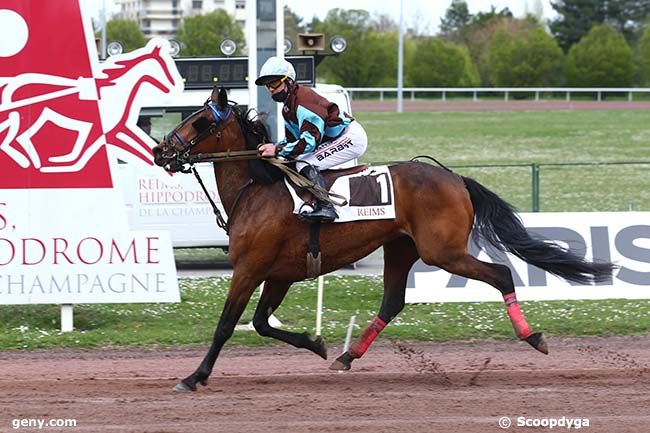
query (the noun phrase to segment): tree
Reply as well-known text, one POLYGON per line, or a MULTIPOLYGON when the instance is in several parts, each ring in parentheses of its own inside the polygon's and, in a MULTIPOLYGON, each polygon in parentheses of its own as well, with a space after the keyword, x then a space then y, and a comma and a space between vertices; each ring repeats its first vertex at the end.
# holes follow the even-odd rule
POLYGON ((440 36, 446 40, 451 42, 462 43, 466 44, 470 25, 472 21, 472 16, 469 12, 468 6, 465 0, 453 0, 451 4, 445 13, 445 16, 440 21, 440 36))
POLYGON ((487 66, 491 84, 497 87, 543 87, 559 85, 562 80, 563 52, 556 42, 540 25, 533 27, 524 27, 513 33, 502 29, 496 32, 489 45, 487 56, 487 66))
POLYGON ((488 49, 493 38, 497 32, 502 31, 513 34, 520 31, 524 27, 534 25, 529 20, 519 20, 496 16, 486 21, 472 25, 468 39, 468 46, 473 64, 476 66, 482 85, 490 85, 491 79, 488 62, 488 49))
POLYGON ((566 59, 566 74, 568 86, 585 87, 628 87, 633 83, 634 69, 631 49, 623 36, 613 28, 607 25, 598 25, 591 29, 589 33, 578 43, 571 48, 566 59))
POLYGON ((184 56, 221 56, 220 45, 223 39, 231 39, 236 42, 237 46, 236 54, 242 53, 245 41, 244 34, 241 28, 231 16, 224 9, 217 9, 211 13, 185 18, 178 29, 177 36, 178 41, 182 43, 183 47, 181 54, 184 56))
POLYGON ((345 86, 392 86, 396 85, 397 63, 397 31, 380 32, 375 29, 376 23, 366 10, 352 10, 334 9, 329 11, 325 19, 321 21, 314 19, 310 25, 310 31, 323 33, 328 37, 339 35, 343 36, 348 42, 348 48, 342 55, 325 59, 318 67, 318 77, 345 86))
POLYGON ((558 13, 558 18, 551 22, 550 27, 552 32, 560 45, 566 52, 585 35, 586 35, 595 24, 609 24, 625 36, 629 43, 633 43, 636 39, 642 23, 650 17, 650 3, 646 0, 556 0, 551 2, 551 6, 558 13))
POLYGON ((295 51, 297 40, 297 34, 306 32, 305 25, 301 24, 303 20, 302 18, 292 11, 289 7, 285 5, 284 10, 284 18, 285 34, 285 38, 289 39, 293 45, 292 51, 295 51))
POLYGON ((542 22, 544 13, 544 9, 543 5, 542 0, 534 0, 532 6, 530 6, 527 0, 525 4, 525 15, 534 17, 538 22, 542 22))
POLYGON ((408 57, 405 80, 407 86, 424 87, 470 87, 479 85, 479 78, 476 69, 472 63, 467 48, 459 45, 445 42, 439 38, 423 38, 415 42, 415 49, 408 57))
POLYGON ((374 29, 379 32, 382 33, 386 32, 399 31, 399 24, 395 22, 393 18, 389 15, 385 14, 380 14, 374 17, 374 29))
POLYGON ((122 44, 125 53, 145 46, 147 41, 144 35, 138 26, 136 21, 124 19, 114 19, 107 22, 106 27, 106 37, 107 41, 118 41, 122 44))
POLYGON ((497 12, 495 6, 491 6, 491 10, 488 12, 480 12, 472 17, 472 28, 480 27, 485 25, 492 21, 510 18, 514 18, 512 12, 506 7, 497 12))
POLYGON ((637 58, 637 62, 639 71, 640 79, 640 84, 648 86, 650 83, 650 28, 645 30, 645 31, 639 41, 638 47, 637 58))
POLYGON ((371 87, 376 86, 395 87, 397 72, 397 54, 398 36, 397 32, 382 33, 370 30, 354 43, 348 43, 348 49, 340 56, 327 58, 319 67, 319 77, 325 78, 327 82, 331 82, 350 87, 371 87))

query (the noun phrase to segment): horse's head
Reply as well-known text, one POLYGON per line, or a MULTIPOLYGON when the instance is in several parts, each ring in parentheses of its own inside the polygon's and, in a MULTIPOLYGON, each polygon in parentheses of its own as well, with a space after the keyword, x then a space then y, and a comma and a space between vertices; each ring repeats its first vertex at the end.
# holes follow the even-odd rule
POLYGON ((192 156, 196 154, 222 152, 228 150, 243 150, 246 144, 239 129, 230 127, 230 125, 237 124, 234 112, 228 104, 227 94, 224 88, 213 90, 211 96, 200 110, 194 112, 168 134, 153 150, 155 164, 173 172, 182 171, 185 165, 190 164, 192 156))

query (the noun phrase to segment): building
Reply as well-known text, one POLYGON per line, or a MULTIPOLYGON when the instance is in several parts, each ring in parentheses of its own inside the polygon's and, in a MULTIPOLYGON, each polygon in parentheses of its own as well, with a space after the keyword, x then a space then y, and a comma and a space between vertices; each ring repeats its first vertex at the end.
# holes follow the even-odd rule
POLYGON ((245 4, 247 0, 115 0, 122 10, 115 17, 137 21, 146 38, 159 37, 169 38, 174 37, 183 18, 211 12, 217 9, 225 9, 230 15, 234 16, 236 21, 243 26, 246 18, 245 4))

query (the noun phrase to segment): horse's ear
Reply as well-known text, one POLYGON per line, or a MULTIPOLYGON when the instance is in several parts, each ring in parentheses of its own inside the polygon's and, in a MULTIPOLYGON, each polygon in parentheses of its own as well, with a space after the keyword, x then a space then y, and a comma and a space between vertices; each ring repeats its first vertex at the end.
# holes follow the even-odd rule
POLYGON ((218 96, 218 100, 217 105, 220 109, 225 109, 228 105, 228 96, 226 91, 225 88, 220 88, 218 96))
POLYGON ((212 91, 210 99, 217 104, 217 109, 225 109, 228 104, 228 97, 225 88, 221 87, 220 88, 214 87, 212 91))

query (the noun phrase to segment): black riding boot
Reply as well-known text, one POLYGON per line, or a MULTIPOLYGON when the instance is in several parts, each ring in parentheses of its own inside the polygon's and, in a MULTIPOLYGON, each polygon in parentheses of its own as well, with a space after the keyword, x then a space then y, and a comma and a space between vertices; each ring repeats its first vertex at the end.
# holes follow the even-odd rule
MULTIPOLYGON (((311 212, 300 212, 302 217, 310 220, 324 222, 330 222, 335 220, 338 216, 334 208, 333 204, 327 201, 316 199, 314 210, 311 212)), ((306 165, 299 173, 324 189, 327 190, 327 186, 325 181, 320 172, 314 166, 306 165)))

